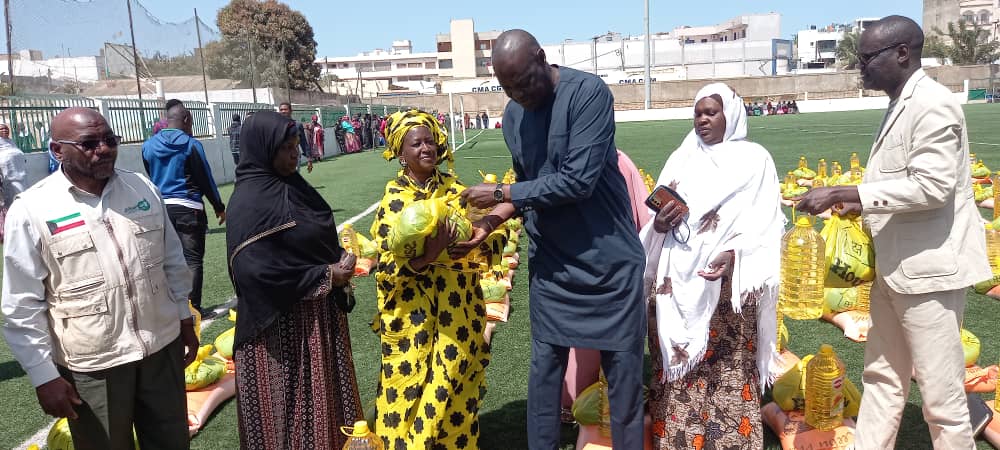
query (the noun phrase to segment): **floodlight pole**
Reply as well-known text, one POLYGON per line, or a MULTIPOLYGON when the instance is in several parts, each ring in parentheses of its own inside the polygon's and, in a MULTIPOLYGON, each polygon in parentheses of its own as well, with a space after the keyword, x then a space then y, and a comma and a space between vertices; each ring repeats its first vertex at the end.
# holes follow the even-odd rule
MULTIPOLYGON (((15 95, 14 86, 14 79, 12 47, 12 23, 10 15, 10 0, 4 0, 5 21, 6 21, 5 27, 7 40, 8 66, 10 93, 11 96, 15 95)), ((14 126, 13 122, 10 126, 14 126)))
POLYGON ((139 72, 139 59, 135 40, 133 20, 131 4, 131 0, 126 0, 129 19, 130 30, 134 63, 135 75, 137 86, 140 114, 141 125, 145 130, 145 109, 141 106, 143 106, 140 77, 139 72))
POLYGON ((644 17, 645 37, 644 41, 645 53, 645 73, 644 86, 645 92, 644 109, 650 109, 651 105, 651 49, 649 17, 649 0, 644 0, 644 17))
POLYGON ((196 21, 195 25, 197 34, 198 44, 201 64, 203 79, 203 85, 205 97, 205 102, 207 107, 209 101, 209 96, 207 86, 207 77, 205 65, 204 54, 204 48, 203 48, 200 30, 200 22, 197 11, 197 8, 194 8, 194 13, 196 21))

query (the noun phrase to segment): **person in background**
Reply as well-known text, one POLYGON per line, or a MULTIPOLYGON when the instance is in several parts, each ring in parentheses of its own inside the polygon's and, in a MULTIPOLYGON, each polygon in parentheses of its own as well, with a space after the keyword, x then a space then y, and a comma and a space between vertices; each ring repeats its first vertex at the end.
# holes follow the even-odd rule
POLYGON ((299 144, 301 152, 301 156, 306 159, 307 167, 307 173, 311 173, 313 169, 313 164, 312 151, 309 145, 308 139, 304 130, 303 124, 300 123, 292 118, 292 105, 288 102, 282 102, 279 106, 279 113, 287 118, 292 119, 298 132, 299 144))
POLYGON ((371 114, 365 114, 364 118, 362 122, 363 148, 368 149, 374 149, 373 134, 373 130, 371 114))
POLYGON ((976 447, 963 383, 965 378, 961 329, 968 287, 991 277, 982 219, 973 199, 969 162, 969 145, 964 112, 951 91, 921 70, 921 58, 924 36, 919 24, 903 16, 888 16, 866 27, 858 42, 858 61, 864 89, 885 91, 891 101, 876 135, 861 185, 814 188, 799 200, 795 208, 814 215, 835 206, 845 215, 860 213, 873 242, 877 271, 871 291, 870 330, 865 347, 864 385, 854 445, 861 450, 893 448, 913 379, 917 382, 923 402, 923 416, 928 425, 934 448, 971 449, 976 447))
POLYGON ((11 351, 33 384, 42 410, 50 416, 67 418, 76 449, 131 449, 134 437, 143 449, 189 449, 184 368, 195 359, 199 345, 187 301, 191 281, 180 243, 154 185, 142 175, 114 168, 120 139, 97 111, 73 106, 53 117, 51 150, 61 162, 61 169, 18 195, 6 216, 2 293, 3 333, 11 351))
POLYGON ((312 147, 313 151, 313 158, 319 162, 325 154, 325 131, 323 125, 318 120, 318 115, 311 115, 311 123, 313 134, 313 143, 312 147))
POLYGON ((384 137, 381 132, 382 118, 375 114, 372 121, 371 126, 371 131, 373 138, 373 147, 375 148, 380 147, 384 145, 384 137))
POLYGON ((11 138, 11 131, 9 126, 5 123, 0 123, 0 139, 1 139, 10 143, 10 145, 17 146, 11 138))
POLYGON ((614 99, 607 85, 597 76, 568 68, 549 65, 537 40, 525 30, 507 30, 497 38, 493 51, 493 64, 497 78, 511 100, 505 108, 503 132, 518 180, 516 184, 475 185, 462 192, 462 197, 473 207, 490 208, 503 203, 493 211, 502 221, 517 213, 524 216, 524 228, 532 242, 529 252, 530 279, 531 359, 527 413, 528 440, 530 449, 556 449, 560 439, 560 400, 569 347, 600 349, 601 364, 609 384, 612 438, 615 449, 640 449, 643 444, 642 370, 646 323, 642 294, 643 248, 635 231, 626 185, 619 169, 615 144, 614 99))
POLYGON ((475 117, 476 123, 476 129, 481 129, 485 128, 483 126, 482 117, 481 115, 477 113, 475 117))
POLYGON ((780 244, 785 222, 779 201, 777 171, 767 149, 747 140, 748 126, 742 99, 725 84, 713 82, 696 93, 693 129, 667 159, 656 185, 673 188, 686 203, 686 208, 673 201, 666 203, 640 234, 646 251, 645 294, 648 301, 649 345, 654 372, 649 382, 648 408, 652 423, 654 449, 700 448, 698 442, 712 441, 718 448, 763 449, 763 431, 759 401, 770 376, 777 335, 776 310, 780 263, 780 244))
POLYGON ((348 153, 347 149, 346 134, 346 130, 344 126, 345 122, 346 116, 342 117, 340 121, 336 121, 333 125, 333 129, 336 141, 337 144, 341 153, 348 153))
POLYGON ((7 211, 16 196, 24 191, 27 174, 27 163, 23 152, 14 145, 12 141, 0 138, 0 245, 4 240, 3 228, 7 211))
POLYGON ((466 130, 470 128, 471 128, 471 116, 467 113, 464 114, 463 126, 466 130))
POLYGON ((233 114, 231 124, 228 129, 230 151, 235 165, 239 165, 240 151, 240 141, 241 119, 239 114, 233 114))
POLYGON ((193 307, 198 310, 203 318, 210 318, 214 315, 202 303, 205 245, 208 223, 203 197, 207 198, 212 205, 220 226, 226 221, 225 206, 220 196, 202 144, 192 136, 192 115, 181 102, 167 111, 168 126, 142 144, 142 156, 145 169, 163 197, 169 219, 180 239, 185 259, 193 276, 189 299, 193 307))
POLYGON ((175 106, 183 103, 177 99, 171 99, 166 102, 164 108, 160 113, 160 119, 154 123, 152 130, 152 135, 156 135, 160 131, 168 127, 170 125, 168 124, 167 111, 168 111, 175 106))
POLYGON ((482 115, 482 119, 484 127, 484 128, 489 129, 490 127, 489 117, 487 112, 483 111, 482 115))
POLYGON ((348 116, 344 116, 341 123, 341 127, 344 131, 345 144, 344 151, 347 154, 361 152, 361 147, 360 140, 357 135, 354 123, 348 116))
MULTIPOLYGON (((302 124, 305 138, 306 137, 309 149, 314 149, 314 141, 315 137, 312 120, 309 121, 302 124)), ((313 158, 314 156, 311 150, 309 157, 313 158)))
POLYGON ((348 438, 339 429, 351 425, 363 416, 355 375, 347 314, 351 307, 350 281, 354 272, 355 256, 340 247, 335 219, 329 203, 297 172, 299 157, 298 131, 293 120, 268 110, 245 119, 242 131, 242 154, 232 198, 226 236, 229 273, 239 300, 235 341, 238 431, 242 450, 289 449, 343 449, 348 438))

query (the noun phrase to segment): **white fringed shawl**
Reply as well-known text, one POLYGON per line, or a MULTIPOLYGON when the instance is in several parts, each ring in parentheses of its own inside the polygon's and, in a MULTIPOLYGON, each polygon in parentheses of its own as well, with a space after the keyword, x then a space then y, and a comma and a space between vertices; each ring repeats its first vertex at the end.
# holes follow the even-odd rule
POLYGON ((651 220, 640 233, 647 255, 646 273, 644 277, 645 299, 655 294, 658 337, 665 369, 661 381, 680 379, 702 360, 707 346, 710 320, 720 299, 722 280, 710 282, 698 275, 717 254, 730 250, 734 250, 735 262, 732 278, 732 309, 739 314, 743 303, 754 301, 757 305, 757 362, 762 388, 775 380, 770 372, 776 353, 776 315, 777 291, 780 275, 780 242, 785 222, 780 206, 777 174, 770 154, 760 145, 747 141, 747 121, 742 99, 722 83, 705 86, 698 94, 695 102, 714 94, 723 98, 727 127, 723 142, 707 146, 693 130, 669 158, 658 179, 658 185, 673 186, 691 209, 686 220, 691 236, 686 244, 679 243, 671 234, 656 233, 651 220))

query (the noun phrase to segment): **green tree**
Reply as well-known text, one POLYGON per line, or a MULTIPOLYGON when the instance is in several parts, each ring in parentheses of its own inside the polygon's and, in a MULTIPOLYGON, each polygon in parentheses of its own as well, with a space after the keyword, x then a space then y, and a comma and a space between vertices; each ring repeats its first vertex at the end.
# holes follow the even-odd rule
POLYGON ((212 62, 218 72, 228 73, 231 78, 249 81, 248 67, 236 64, 249 63, 249 57, 240 55, 239 48, 245 50, 248 42, 255 46, 254 69, 261 80, 275 86, 289 85, 292 89, 322 89, 319 85, 319 68, 315 65, 316 45, 313 29, 303 14, 275 0, 232 0, 217 14, 217 25, 222 35, 222 40, 213 50, 213 57, 228 52, 221 61, 212 62), (267 63, 257 68, 258 58, 264 58, 267 63))
POLYGON ((963 20, 959 20, 957 24, 953 22, 948 22, 948 31, 944 34, 938 27, 934 30, 937 35, 932 42, 932 53, 927 56, 951 59, 952 64, 957 65, 989 64, 1000 59, 1000 42, 991 39, 989 30, 973 23, 971 27, 963 20))
POLYGON ((842 39, 838 42, 836 50, 837 62, 840 67, 851 70, 857 68, 858 61, 857 50, 860 38, 860 34, 857 30, 845 33, 842 39))
POLYGON ((145 65, 154 77, 169 76, 201 75, 201 69, 200 62, 195 53, 188 53, 175 56, 167 56, 158 52, 150 57, 143 57, 145 65))

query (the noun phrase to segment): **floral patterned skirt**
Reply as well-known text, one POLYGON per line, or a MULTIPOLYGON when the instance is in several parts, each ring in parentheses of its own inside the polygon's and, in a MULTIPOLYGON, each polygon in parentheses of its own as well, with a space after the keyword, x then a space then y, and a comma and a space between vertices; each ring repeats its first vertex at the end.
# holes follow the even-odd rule
POLYGON ((653 425, 653 444, 656 449, 759 449, 763 447, 763 428, 760 412, 760 388, 756 357, 757 332, 756 303, 744 304, 739 315, 731 307, 729 283, 724 283, 722 297, 711 320, 708 346, 703 361, 681 379, 674 382, 661 383, 655 374, 662 373, 663 365, 656 328, 655 299, 649 302, 649 341, 654 374, 650 384, 648 406, 653 425))
POLYGON ((346 314, 325 296, 330 287, 325 287, 321 294, 296 302, 290 311, 281 315, 274 323, 235 352, 240 448, 247 450, 289 449, 300 450, 342 449, 348 439, 340 430, 340 426, 350 426, 363 415, 356 381, 346 314))

